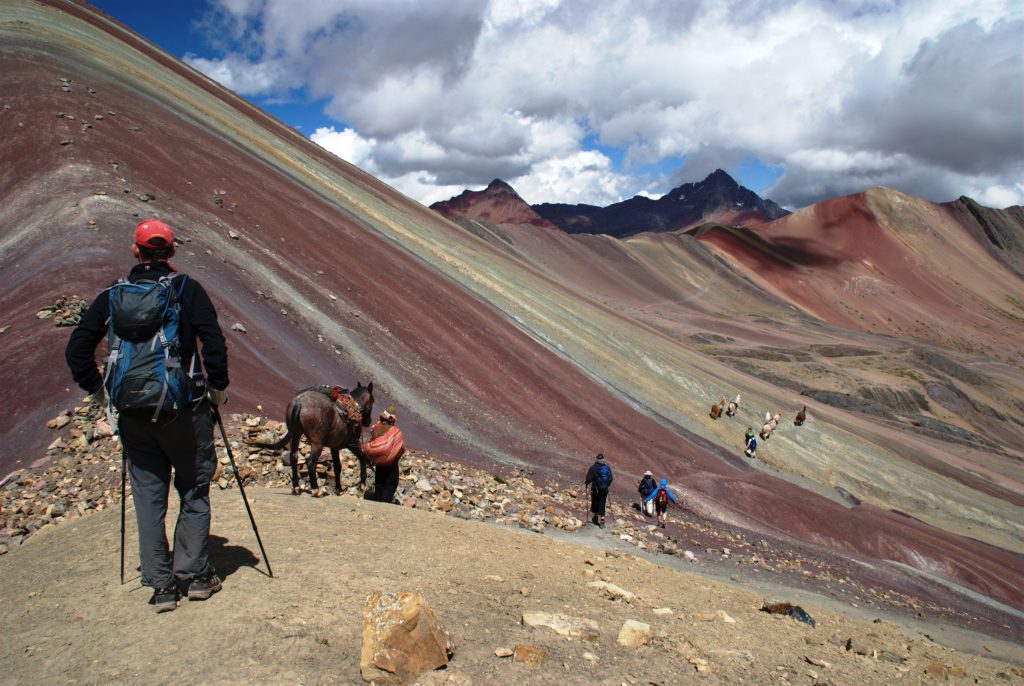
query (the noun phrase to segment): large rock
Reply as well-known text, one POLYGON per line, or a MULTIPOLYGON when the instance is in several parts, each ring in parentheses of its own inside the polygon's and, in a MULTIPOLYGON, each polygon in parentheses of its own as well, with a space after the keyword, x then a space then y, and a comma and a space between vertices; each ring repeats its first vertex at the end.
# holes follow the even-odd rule
POLYGON ((626 620, 620 629, 617 639, 617 642, 621 645, 629 647, 638 647, 647 644, 651 639, 651 628, 648 624, 634 620, 626 620))
POLYGON ((589 619, 537 611, 523 612, 522 624, 533 627, 542 626, 550 628, 560 635, 571 637, 579 636, 591 640, 596 640, 599 634, 597 622, 589 619))
POLYGON ((587 583, 588 587, 599 589, 601 591, 610 598, 614 600, 623 600, 627 602, 631 602, 636 598, 635 594, 620 587, 615 584, 601 580, 598 580, 587 583))
POLYGON ((391 594, 375 591, 368 596, 364 609, 363 636, 360 665, 361 675, 366 682, 411 684, 423 672, 446 666, 455 648, 453 639, 418 593, 391 594))

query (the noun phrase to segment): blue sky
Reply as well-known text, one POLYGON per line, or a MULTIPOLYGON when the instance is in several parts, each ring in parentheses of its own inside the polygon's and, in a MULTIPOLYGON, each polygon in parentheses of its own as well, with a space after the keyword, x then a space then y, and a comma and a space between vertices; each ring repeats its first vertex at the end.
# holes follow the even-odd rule
POLYGON ((941 202, 965 195, 997 207, 1024 203, 1024 5, 1014 0, 908 0, 896 3, 849 0, 697 0, 675 3, 650 0, 196 0, 167 3, 109 0, 94 3, 103 11, 336 153, 426 205, 502 177, 529 202, 581 202, 603 205, 639 194, 655 197, 722 167, 747 187, 790 208, 876 186, 886 186, 941 202))

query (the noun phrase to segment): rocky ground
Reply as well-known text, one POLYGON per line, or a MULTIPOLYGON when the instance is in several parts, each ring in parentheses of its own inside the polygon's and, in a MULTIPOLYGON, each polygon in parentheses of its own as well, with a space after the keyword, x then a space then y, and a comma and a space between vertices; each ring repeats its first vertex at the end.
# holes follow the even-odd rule
MULTIPOLYGON (((844 559, 708 521, 684 508, 672 511, 668 529, 657 529, 622 496, 612 503, 607 530, 585 523, 586 505, 578 488, 535 483, 528 471, 487 472, 414 451, 404 461, 398 499, 407 507, 388 507, 361 499, 356 462, 345 453, 341 497, 289 496, 290 469, 260 444, 276 440, 284 427, 255 415, 232 415, 227 423, 238 475, 222 449, 215 490, 215 558, 228 583, 216 601, 177 613, 165 621, 193 633, 198 625, 224 639, 234 636, 233 622, 255 622, 253 630, 223 643, 243 647, 242 680, 312 683, 358 683, 359 612, 369 591, 419 591, 460 645, 448 670, 428 678, 455 683, 675 683, 691 677, 718 683, 918 683, 944 678, 1024 684, 1021 623, 1013 618, 971 616, 961 608, 922 603, 912 595, 886 587, 884 576, 869 584, 844 559), (236 479, 246 484, 276 576, 272 582, 251 567, 263 565, 237 496, 236 479), (759 611, 767 600, 798 601, 817 626, 759 611), (648 626, 651 635, 632 648, 618 643, 620 628, 628 619, 648 626), (511 664, 517 644, 540 648, 542 665, 511 664), (597 624, 597 635, 563 636, 556 632, 585 619, 597 624), (962 630, 966 627, 986 630, 988 636, 962 630)), ((182 666, 135 638, 116 650, 118 637, 101 638, 100 658, 82 658, 83 628, 120 633, 120 627, 150 635, 155 626, 135 573, 124 588, 117 584, 117 502, 120 496, 120 450, 100 409, 85 403, 50 420, 55 436, 41 467, 8 474, 0 490, 0 559, 8 611, 4 635, 20 637, 4 644, 5 682, 190 681, 182 666), (165 672, 149 673, 131 657, 136 649, 165 672)), ((237 681, 229 654, 202 662, 209 681, 237 681)), ((332 479, 328 465, 320 464, 321 477, 332 479)))

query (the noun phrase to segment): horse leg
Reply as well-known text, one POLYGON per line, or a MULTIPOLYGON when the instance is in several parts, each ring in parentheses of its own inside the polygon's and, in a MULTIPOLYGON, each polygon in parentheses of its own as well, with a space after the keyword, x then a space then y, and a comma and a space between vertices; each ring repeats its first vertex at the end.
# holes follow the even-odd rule
POLYGON ((315 497, 321 497, 327 494, 318 484, 317 475, 317 465, 323 448, 323 444, 317 441, 311 441, 311 449, 307 460, 307 464, 312 494, 315 497))
POLYGON ((342 493, 340 477, 341 469, 340 450, 337 448, 331 447, 332 463, 335 474, 335 495, 340 496, 342 493))
POLYGON ((349 449, 356 457, 359 463, 360 473, 360 479, 358 485, 360 491, 366 491, 367 467, 368 460, 363 452, 358 438, 350 443, 349 449))
POLYGON ((301 495, 301 488, 299 482, 298 464, 299 458, 298 448, 301 438, 301 433, 295 432, 292 439, 290 449, 290 456, 292 480, 292 495, 301 495))

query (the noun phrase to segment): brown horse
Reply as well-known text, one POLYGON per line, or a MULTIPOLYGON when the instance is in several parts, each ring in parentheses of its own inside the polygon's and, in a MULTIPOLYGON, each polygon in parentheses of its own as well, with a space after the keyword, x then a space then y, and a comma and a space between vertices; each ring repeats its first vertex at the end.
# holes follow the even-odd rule
POLYGON ((286 412, 287 433, 280 441, 268 447, 272 449, 281 449, 290 442, 289 454, 292 470, 292 492, 296 495, 300 494, 298 467, 298 446, 303 434, 309 439, 311 449, 307 461, 308 472, 312 494, 317 498, 326 494, 317 484, 316 466, 324 446, 331 450, 336 496, 341 494, 340 474, 341 470, 340 449, 347 448, 358 458, 360 465, 360 486, 365 485, 367 461, 361 447, 362 427, 370 426, 374 401, 372 381, 366 387, 360 383, 348 394, 355 403, 359 418, 346 412, 328 395, 319 388, 306 389, 298 392, 288 405, 286 412))

